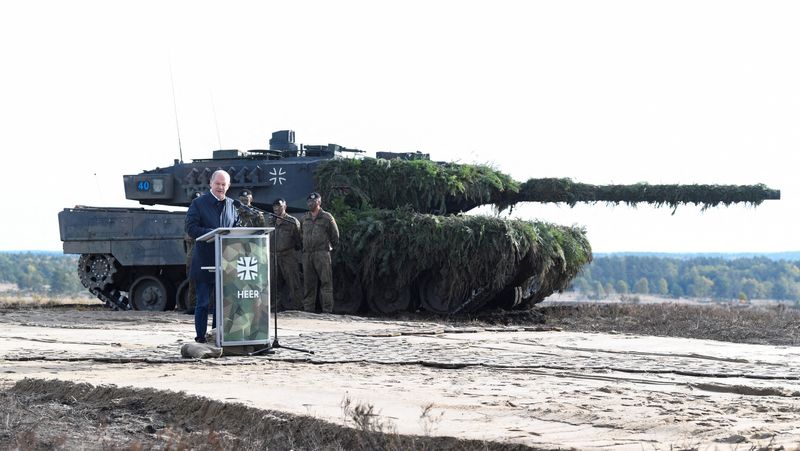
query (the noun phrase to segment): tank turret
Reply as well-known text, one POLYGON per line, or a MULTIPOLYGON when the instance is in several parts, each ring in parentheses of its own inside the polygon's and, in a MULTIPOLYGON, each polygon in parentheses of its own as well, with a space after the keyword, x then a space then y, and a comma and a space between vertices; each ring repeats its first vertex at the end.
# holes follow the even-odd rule
POLYGON ((241 151, 235 149, 214 151, 211 159, 196 159, 188 163, 175 160, 172 166, 144 171, 140 174, 124 175, 123 180, 126 198, 147 205, 188 206, 196 194, 208 191, 208 182, 211 175, 217 169, 227 170, 231 177, 230 194, 246 189, 252 191, 255 205, 263 208, 269 206, 274 199, 280 197, 286 199, 290 213, 304 211, 306 207, 305 197, 307 193, 315 189, 313 177, 314 170, 320 162, 349 155, 353 156, 363 152, 356 149, 349 149, 336 144, 300 146, 294 143, 294 131, 285 130, 272 133, 269 150, 257 149, 241 151))
MULTIPOLYGON (((146 205, 188 206, 196 194, 207 191, 210 174, 221 168, 231 175, 230 197, 245 189, 252 191, 254 206, 267 210, 275 198, 285 198, 289 213, 302 214, 306 209, 306 195, 313 190, 322 193, 326 209, 336 216, 343 237, 333 255, 335 312, 352 313, 366 309, 384 313, 419 309, 448 314, 492 308, 526 308, 563 289, 593 257, 584 229, 533 221, 502 219, 496 216, 459 215, 480 205, 495 205, 500 211, 522 202, 577 203, 646 203, 674 208, 682 204, 698 204, 704 208, 742 202, 757 205, 767 199, 780 199, 780 192, 761 185, 591 185, 556 178, 532 179, 521 183, 489 166, 435 162, 422 152, 379 152, 379 158, 361 157, 362 151, 335 145, 296 145, 293 131, 286 130, 273 133, 268 150, 217 150, 210 159, 198 159, 123 177, 126 197, 146 205)), ((112 307, 160 310, 188 306, 185 276, 182 229, 174 227, 183 214, 141 209, 104 209, 85 207, 65 210, 59 214, 64 252, 80 254, 79 275, 87 288, 112 307), (155 227, 162 222, 170 227, 155 227)))

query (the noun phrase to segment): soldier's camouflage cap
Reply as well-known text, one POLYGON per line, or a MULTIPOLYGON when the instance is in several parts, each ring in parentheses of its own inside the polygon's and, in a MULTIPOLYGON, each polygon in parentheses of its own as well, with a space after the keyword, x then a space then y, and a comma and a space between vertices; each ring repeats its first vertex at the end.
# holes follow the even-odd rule
POLYGON ((245 197, 253 195, 251 194, 253 193, 249 190, 245 189, 240 192, 239 197, 245 197))
POLYGON ((319 193, 315 192, 312 192, 308 195, 307 200, 314 200, 321 199, 321 197, 319 193))
POLYGON ((277 198, 273 201, 272 205, 274 206, 277 205, 281 205, 286 204, 286 203, 285 199, 281 198, 277 198))

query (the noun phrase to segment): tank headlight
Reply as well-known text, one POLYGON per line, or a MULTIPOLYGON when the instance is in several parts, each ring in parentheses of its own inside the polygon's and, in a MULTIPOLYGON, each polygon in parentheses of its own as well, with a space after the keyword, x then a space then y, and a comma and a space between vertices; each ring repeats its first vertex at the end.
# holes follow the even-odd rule
POLYGON ((155 194, 160 194, 164 192, 164 180, 160 178, 154 178, 152 181, 152 192, 155 194))

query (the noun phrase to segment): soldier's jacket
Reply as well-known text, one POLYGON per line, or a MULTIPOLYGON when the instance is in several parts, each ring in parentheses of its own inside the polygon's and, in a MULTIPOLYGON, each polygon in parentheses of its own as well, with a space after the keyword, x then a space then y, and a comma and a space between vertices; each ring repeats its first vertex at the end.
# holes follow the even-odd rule
POLYGON ((191 264, 192 257, 195 241, 192 237, 185 233, 184 238, 184 249, 186 256, 186 261, 187 271, 188 273, 190 262, 191 264))
POLYGON ((330 251, 338 244, 339 236, 339 231, 335 220, 331 214, 321 209, 316 218, 313 218, 310 212, 306 213, 303 219, 301 227, 303 238, 303 250, 305 253, 319 251, 330 251))
POLYGON ((265 227, 266 222, 263 214, 255 211, 244 208, 238 208, 238 212, 242 227, 265 227))
POLYGON ((283 252, 300 248, 302 242, 302 238, 300 232, 300 223, 298 219, 285 213, 282 217, 286 221, 277 219, 272 215, 267 222, 267 226, 271 227, 275 227, 275 231, 271 232, 270 252, 283 252))

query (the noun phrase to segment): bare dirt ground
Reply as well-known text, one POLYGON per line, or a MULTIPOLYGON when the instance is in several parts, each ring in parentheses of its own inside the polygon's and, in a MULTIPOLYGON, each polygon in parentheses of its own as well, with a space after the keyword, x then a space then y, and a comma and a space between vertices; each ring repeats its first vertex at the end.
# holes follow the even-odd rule
POLYGON ((525 449, 800 449, 800 311, 785 308, 761 309, 662 305, 549 305, 524 313, 485 314, 478 318, 372 318, 283 312, 278 315, 279 343, 286 347, 313 350, 314 354, 279 347, 274 354, 198 360, 180 358, 180 347, 193 337, 192 317, 178 313, 116 312, 82 306, 51 308, 17 306, 0 310, 0 449, 525 449))

